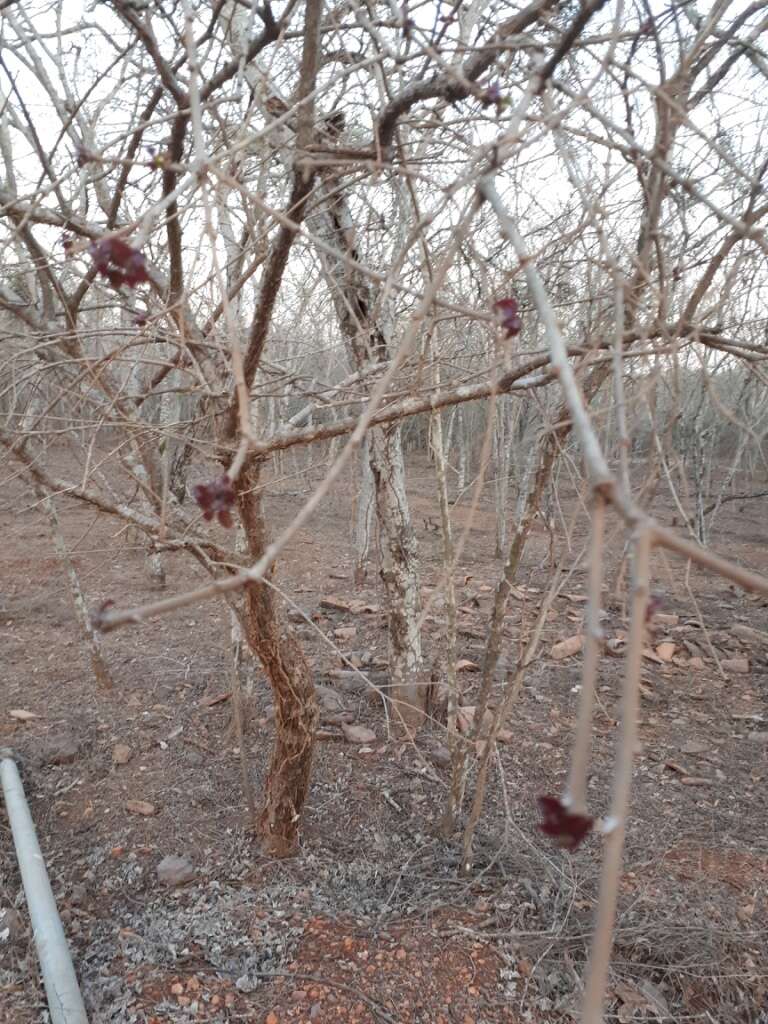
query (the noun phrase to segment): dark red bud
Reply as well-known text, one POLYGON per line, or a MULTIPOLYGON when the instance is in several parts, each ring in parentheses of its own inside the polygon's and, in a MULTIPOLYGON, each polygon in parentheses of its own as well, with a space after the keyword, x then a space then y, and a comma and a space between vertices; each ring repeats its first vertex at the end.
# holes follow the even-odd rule
POLYGON ((92 243, 89 249, 97 272, 108 279, 114 288, 118 289, 124 285, 132 288, 139 284, 149 280, 143 254, 118 237, 108 237, 92 243))
POLYGON ((234 525, 231 513, 235 500, 235 493, 228 475, 224 474, 219 478, 207 483, 196 484, 192 489, 193 496, 202 511, 203 517, 206 521, 211 521, 215 516, 223 527, 230 528, 234 525))
POLYGON ((537 799, 543 818, 539 826, 542 832, 554 839, 557 845, 569 852, 574 852, 578 847, 592 828, 594 821, 591 817, 573 813, 557 798, 549 796, 542 796, 537 799))
POLYGON ((519 334, 522 328, 522 322, 519 315, 518 306, 518 301, 514 298, 509 298, 496 301, 494 304, 493 309, 500 327, 508 338, 519 334))

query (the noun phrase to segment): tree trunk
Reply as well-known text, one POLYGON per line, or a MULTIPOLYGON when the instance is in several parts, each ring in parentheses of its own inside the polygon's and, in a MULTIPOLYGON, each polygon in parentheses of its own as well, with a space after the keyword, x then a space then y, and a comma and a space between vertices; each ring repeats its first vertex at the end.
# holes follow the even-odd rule
MULTIPOLYGON (((410 518, 405 488, 400 427, 375 428, 370 434, 371 468, 375 482, 376 508, 384 557, 382 575, 389 607, 390 627, 390 666, 393 685, 400 690, 399 699, 418 698, 420 707, 425 694, 419 692, 422 658, 418 616, 419 583, 416 540, 410 518)), ((319 210, 307 217, 313 235, 330 244, 341 254, 337 257, 321 249, 318 255, 331 287, 333 301, 352 369, 365 371, 373 362, 384 362, 389 358, 388 337, 391 330, 377 293, 364 275, 355 272, 345 261, 346 255, 360 262, 355 237, 355 228, 346 195, 338 182, 328 175, 323 189, 318 189, 319 210)), ((241 56, 247 47, 249 16, 245 9, 227 4, 225 20, 235 54, 241 56)), ((253 90, 256 102, 269 118, 269 100, 274 98, 268 84, 268 76, 259 73, 258 59, 244 67, 244 76, 253 90)), ((288 151, 277 144, 278 135, 274 132, 268 144, 288 170, 289 162, 288 151)))
MULTIPOLYGON (((440 509, 443 546, 443 569, 445 574, 446 624, 442 639, 445 645, 444 661, 447 689, 446 723, 452 765, 460 761, 459 749, 462 739, 458 731, 458 711, 460 700, 460 693, 456 668, 457 660, 457 602, 454 582, 455 558, 447 483, 447 461, 442 428, 442 413, 438 410, 433 413, 430 420, 430 446, 435 464, 437 488, 440 509)), ((452 788, 441 826, 443 834, 449 838, 455 827, 453 812, 463 801, 464 774, 452 778, 452 788)), ((436 389, 440 384, 439 364, 435 364, 433 376, 436 389)), ((442 704, 439 700, 437 708, 431 709, 442 717, 442 704)))
POLYGON ((367 577, 367 564, 369 556, 374 523, 375 501, 375 490, 370 460, 368 437, 366 437, 361 445, 359 463, 359 486, 357 498, 355 521, 355 561, 354 580, 357 585, 362 585, 367 577))
MULTIPOLYGON (((371 428, 368 437, 370 466, 373 477, 382 554, 382 579, 385 588, 389 619, 389 654, 392 691, 406 727, 417 726, 422 720, 427 688, 424 684, 419 614, 420 601, 417 544, 406 493, 401 424, 371 428)), ((363 276, 349 268, 345 261, 320 249, 319 256, 332 292, 332 298, 352 369, 363 373, 375 362, 385 362, 389 357, 390 325, 380 296, 363 276)), ((325 185, 322 194, 322 208, 309 221, 316 235, 356 261, 361 259, 355 243, 355 227, 345 194, 340 188, 325 185)))
POLYGON ((369 434, 370 460, 376 495, 376 505, 381 536, 382 567, 381 576, 386 592, 389 622, 389 666, 393 697, 406 727, 420 725, 426 696, 424 684, 420 627, 420 594, 417 567, 417 545, 406 494, 400 423, 373 428, 369 434))
MULTIPOLYGON (((278 858, 296 853, 300 815, 308 793, 315 728, 318 714, 314 688, 309 666, 297 637, 282 613, 274 591, 267 582, 250 583, 246 589, 246 632, 249 645, 260 661, 272 688, 274 698, 276 737, 266 781, 264 803, 258 823, 264 853, 278 858)), ((236 482, 237 504, 245 532, 249 555, 253 563, 262 556, 268 542, 259 487, 259 465, 251 462, 244 466, 236 482)))
POLYGON ((77 616, 81 631, 90 655, 91 664, 98 686, 105 690, 114 690, 114 683, 106 661, 101 650, 101 637, 93 626, 87 604, 74 563, 68 551, 53 498, 47 495, 39 488, 37 492, 39 497, 44 498, 43 505, 48 516, 55 548, 63 567, 68 574, 77 616))
MULTIPOLYGON (((468 450, 471 443, 463 407, 460 406, 457 412, 458 426, 458 458, 456 488, 457 502, 462 496, 467 484, 468 463, 469 461, 468 450)), ((449 442, 448 451, 452 450, 453 445, 449 442)))
POLYGON ((499 559, 504 557, 507 539, 507 503, 509 495, 510 455, 510 440, 511 432, 508 426, 508 404, 503 396, 500 396, 496 404, 493 446, 494 450, 494 490, 496 510, 496 544, 495 557, 499 559))

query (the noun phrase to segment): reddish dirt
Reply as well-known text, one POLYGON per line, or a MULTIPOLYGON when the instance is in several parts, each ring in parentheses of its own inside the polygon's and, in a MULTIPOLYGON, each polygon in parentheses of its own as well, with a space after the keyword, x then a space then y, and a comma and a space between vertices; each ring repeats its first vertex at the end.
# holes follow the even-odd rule
MULTIPOLYGON (((53 554, 47 522, 15 479, 2 490, 0 743, 20 751, 29 799, 94 1021, 386 1021, 458 1024, 572 1020, 598 888, 600 843, 592 836, 573 858, 551 847, 537 829, 536 795, 563 788, 578 694, 579 659, 551 660, 551 645, 580 630, 585 572, 578 570, 555 603, 541 648, 509 725, 514 741, 499 748, 503 774, 492 776, 471 878, 459 878, 457 843, 442 841, 436 829, 447 793, 448 771, 431 764, 428 750, 443 737, 438 725, 426 728, 415 746, 388 734, 380 703, 363 693, 342 694, 355 720, 378 734, 369 751, 345 743, 333 724, 318 749, 300 856, 278 864, 259 858, 243 821, 240 769, 228 700, 210 701, 229 689, 227 608, 209 603, 105 638, 105 651, 116 686, 97 693, 80 638, 65 574, 53 554), (197 869, 195 882, 170 890, 158 884, 155 865, 166 854, 185 855, 197 869), (79 749, 70 763, 51 765, 45 741, 72 734, 79 749), (128 764, 112 761, 118 742, 131 748, 128 764), (130 810, 129 800, 153 805, 147 815, 130 810), (20 708, 36 716, 22 721, 8 714, 20 708)), ((734 623, 768 630, 766 606, 714 577, 659 558, 654 566, 665 614, 678 617, 654 628, 643 667, 640 739, 608 1007, 622 1019, 648 1020, 641 984, 662 993, 671 1019, 756 1022, 766 1003, 768 852, 764 796, 768 754, 768 651, 733 634, 734 623), (718 662, 747 658, 748 671, 718 670, 718 662), (676 645, 671 662, 653 654, 665 639, 676 645), (633 987, 639 1001, 628 1017, 633 987)), ((327 503, 280 563, 278 583, 315 621, 299 628, 320 682, 333 686, 340 652, 368 651, 374 674, 386 664, 386 629, 377 580, 356 591, 351 582, 349 503, 341 494, 327 503), (331 593, 380 609, 355 613, 322 611, 318 601, 331 593), (334 636, 342 626, 355 626, 354 637, 334 636)), ((91 608, 110 598, 132 606, 156 598, 136 543, 115 523, 64 497, 59 511, 91 608)), ((458 572, 461 656, 478 663, 499 564, 493 557, 493 511, 489 496, 471 523, 458 572)), ((0 945, 0 1022, 33 1024, 44 1005, 28 929, 20 941, 0 945)), ((595 814, 606 813, 618 716, 622 660, 606 656, 601 663, 590 800, 595 814)), ((527 551, 506 624, 510 659, 531 627, 548 573, 549 536, 539 527, 527 551)), ((766 525, 760 501, 724 508, 713 545, 744 564, 765 572, 766 525)), ((248 754, 257 798, 271 742, 270 695, 258 670, 248 754)), ((309 476, 299 461, 274 487, 268 510, 278 525, 294 510, 309 476)), ((0 811, 0 906, 23 906, 8 826, 0 811)), ((429 466, 416 458, 410 480, 416 524, 434 512, 429 466)), ((439 537, 419 529, 426 599, 439 581, 439 537)), ((177 554, 166 559, 170 592, 202 583, 202 571, 177 554)), ((623 605, 606 594, 605 632, 615 640, 626 630, 623 605)), ((443 612, 437 603, 425 620, 428 658, 439 652, 443 612)), ((577 510, 577 498, 564 487, 560 503, 577 510)), ((668 523, 674 511, 660 502, 654 512, 668 523)), ((570 543, 575 553, 584 537, 580 522, 570 543)), ((457 507, 457 526, 468 523, 466 506, 457 507)), ((476 676, 465 672, 468 702, 476 676)))
POLYGON ((454 935, 443 938, 437 928, 399 924, 378 935, 374 944, 367 934, 350 933, 344 923, 315 918, 308 923, 305 936, 298 947, 287 977, 274 982, 275 1016, 286 1021, 317 1020, 321 1022, 339 1019, 373 1024, 380 1019, 410 1020, 432 1020, 437 1024, 460 1021, 464 1024, 474 1024, 478 1017, 485 1020, 512 1021, 517 1017, 499 998, 496 989, 501 961, 487 942, 469 942, 454 935), (370 991, 372 980, 380 1003, 372 1005, 365 993, 370 991), (297 1005, 284 1009, 288 998, 297 1005))
MULTIPOLYGON (((361 1024, 395 1021, 431 1021, 435 1024, 477 1024, 477 1020, 511 1022, 520 1019, 496 993, 501 961, 491 944, 451 936, 445 939, 433 927, 394 925, 373 937, 348 921, 317 917, 307 920, 304 933, 286 970, 271 983, 262 1000, 271 1006, 262 1019, 270 1023, 310 1021, 320 1024, 339 1021, 361 1024)), ((171 973, 160 979, 155 971, 144 988, 144 1006, 150 1021, 163 1019, 151 1013, 154 1006, 170 998, 182 1009, 198 1002, 197 1019, 206 1020, 206 1006, 215 1014, 223 1007, 248 1018, 248 999, 219 979, 195 973, 183 975, 171 973)))

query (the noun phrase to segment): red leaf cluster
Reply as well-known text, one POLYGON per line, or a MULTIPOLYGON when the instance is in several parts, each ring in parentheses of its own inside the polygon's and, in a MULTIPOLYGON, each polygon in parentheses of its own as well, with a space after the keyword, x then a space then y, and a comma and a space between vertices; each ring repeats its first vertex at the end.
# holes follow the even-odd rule
POLYGON ((202 510, 204 519, 209 521, 216 517, 221 525, 227 528, 232 527, 233 523, 231 511, 235 501, 235 492, 227 473, 207 484, 198 484, 193 487, 192 492, 195 500, 202 510))
POLYGON ((504 331, 507 338, 512 337, 520 333, 522 327, 522 323, 519 314, 519 309, 517 300, 512 297, 505 299, 499 300, 495 302, 493 308, 497 319, 502 330, 504 331))
POLYGON ((124 285, 132 288, 141 283, 149 281, 143 254, 119 238, 109 237, 91 244, 89 251, 98 273, 107 278, 112 286, 117 289, 124 285))
POLYGON ((83 146, 77 146, 75 153, 76 162, 79 169, 84 167, 95 159, 92 153, 91 153, 83 146))
POLYGON ((554 839, 557 845, 569 852, 574 852, 592 829, 594 819, 585 815, 574 814, 557 798, 549 796, 542 796, 537 799, 544 820, 539 825, 542 832, 554 839))
POLYGON ((497 113, 500 113, 502 109, 508 102, 502 93, 500 84, 497 82, 492 82, 480 97, 481 107, 486 108, 494 105, 497 109, 497 113))

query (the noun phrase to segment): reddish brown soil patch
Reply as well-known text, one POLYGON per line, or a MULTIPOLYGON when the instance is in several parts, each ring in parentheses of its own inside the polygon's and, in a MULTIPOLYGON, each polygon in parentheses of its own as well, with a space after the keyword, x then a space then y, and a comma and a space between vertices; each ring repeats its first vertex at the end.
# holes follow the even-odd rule
POLYGON ((383 1021, 411 1022, 415 1024, 476 1024, 481 1021, 493 1024, 519 1020, 504 1002, 499 982, 500 957, 489 944, 455 936, 443 937, 419 923, 394 925, 374 937, 344 922, 315 918, 310 920, 285 978, 276 979, 271 988, 275 1021, 314 1021, 324 1024, 339 1020, 357 1024, 379 1024, 383 1021))
MULTIPOLYGON (((420 751, 388 734, 379 699, 337 687, 342 653, 368 652, 371 676, 387 671, 386 615, 325 610, 320 599, 332 593, 383 606, 374 568, 365 587, 354 589, 350 571, 349 502, 342 491, 330 498, 278 565, 278 583, 313 621, 297 624, 318 682, 337 688, 352 718, 377 733, 370 754, 344 741, 336 726, 318 746, 299 857, 280 864, 261 860, 246 829, 230 702, 209 700, 229 690, 229 612, 214 602, 105 638, 105 653, 117 685, 110 693, 97 692, 74 618, 66 575, 54 559, 46 520, 11 480, 0 509, 5 546, 0 554, 0 740, 22 754, 28 798, 94 1021, 212 1022, 282 1022, 395 1020, 398 1024, 567 1020, 578 999, 599 881, 600 839, 591 835, 573 858, 553 849, 537 829, 536 797, 564 786, 578 698, 579 660, 551 661, 551 646, 580 630, 585 572, 578 570, 548 617, 540 658, 530 671, 509 723, 514 742, 499 747, 501 771, 492 774, 470 879, 458 878, 458 843, 443 841, 438 828, 450 775, 425 755, 445 734, 433 724, 418 737, 420 751), (173 891, 158 884, 156 865, 169 853, 187 856, 198 873, 194 883, 173 891), (61 733, 75 735, 80 751, 72 763, 47 763, 40 753, 61 733), (129 810, 136 800, 150 803, 156 811, 146 816, 129 810), (20 707, 38 716, 21 722, 6 713, 20 707), (117 744, 131 749, 127 764, 113 760, 117 744), (435 907, 448 907, 446 920, 436 923, 435 907)), ((648 646, 671 640, 677 647, 673 664, 644 659, 640 737, 611 980, 650 981, 663 993, 673 1017, 754 1024, 765 1007, 767 850, 764 792, 768 769, 768 744, 759 740, 768 719, 768 651, 733 632, 734 623, 767 630, 766 604, 672 560, 655 568, 666 612, 680 616, 678 624, 655 628, 648 646), (722 659, 748 658, 750 672, 721 677, 712 650, 722 659), (699 657, 704 667, 691 672, 686 657, 699 657)), ((133 606, 156 598, 138 549, 117 524, 63 496, 59 514, 91 607, 110 597, 133 606)), ((480 663, 499 562, 494 559, 491 497, 481 504, 455 577, 459 596, 459 657, 480 663)), ((589 795, 592 813, 606 813, 619 713, 621 659, 601 661, 589 795)), ((38 1024, 45 1005, 28 928, 25 943, 0 948, 0 1024, 38 1024)), ((547 577, 548 536, 532 537, 504 626, 510 659, 530 631, 547 577)), ((765 570, 764 519, 754 502, 743 515, 724 510, 718 537, 740 563, 765 570)), ((271 697, 258 668, 247 749, 257 797, 272 743, 271 697)), ((0 808, 0 903, 25 911, 9 832, 0 808)), ((411 466, 410 492, 416 524, 435 510, 430 467, 417 458, 411 466)), ((425 596, 440 580, 440 543, 433 533, 419 530, 425 596)), ((207 579, 192 561, 168 555, 169 593, 192 588, 207 579)), ((273 523, 285 522, 303 495, 286 492, 300 482, 282 481, 266 502, 273 523)), ((443 643, 444 612, 435 604, 423 634, 429 660, 443 643)), ((606 592, 604 630, 613 639, 627 629, 622 604, 606 592)), ((575 494, 563 487, 563 508, 578 506, 575 494)), ((660 499, 653 512, 668 522, 670 509, 660 499)), ((464 672, 470 696, 478 677, 464 672)))
POLYGON ((681 846, 669 850, 664 857, 664 866, 674 875, 682 880, 698 882, 705 881, 723 883, 740 892, 755 892, 765 888, 768 883, 768 857, 762 857, 734 850, 707 848, 695 846, 681 846))

